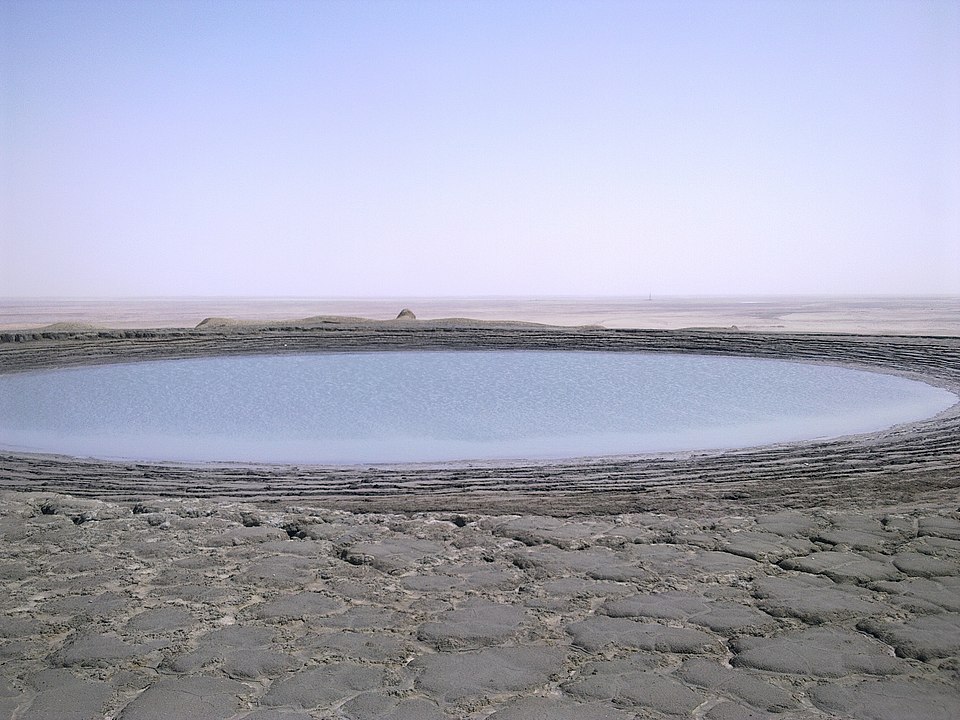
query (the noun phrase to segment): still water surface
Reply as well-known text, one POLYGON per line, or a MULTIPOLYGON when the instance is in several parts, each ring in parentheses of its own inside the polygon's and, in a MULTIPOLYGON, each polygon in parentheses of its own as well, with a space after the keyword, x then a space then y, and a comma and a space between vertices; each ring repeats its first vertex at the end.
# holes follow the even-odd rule
POLYGON ((363 463, 575 457, 738 447, 867 432, 929 417, 953 405, 958 397, 942 389, 899 377, 832 366, 750 358, 617 352, 461 351, 406 351, 269 356, 226 357, 134 363, 42 371, 0 376, 0 448, 105 458, 198 462, 215 461, 357 464, 363 463))

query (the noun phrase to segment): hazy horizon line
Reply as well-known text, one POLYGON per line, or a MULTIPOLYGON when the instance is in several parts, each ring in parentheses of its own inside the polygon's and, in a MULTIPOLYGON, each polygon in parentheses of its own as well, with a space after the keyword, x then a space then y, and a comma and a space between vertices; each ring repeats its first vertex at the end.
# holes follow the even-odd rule
POLYGON ((769 298, 773 299, 796 298, 816 299, 839 298, 943 298, 960 299, 960 293, 901 293, 878 293, 638 293, 634 294, 572 293, 517 294, 507 293, 457 294, 309 295, 276 295, 260 294, 256 295, 226 294, 196 295, 192 294, 176 295, 0 295, 0 301, 58 300, 63 301, 187 300, 344 300, 449 299, 567 299, 590 298, 618 299, 695 298, 703 299, 718 298, 769 298))

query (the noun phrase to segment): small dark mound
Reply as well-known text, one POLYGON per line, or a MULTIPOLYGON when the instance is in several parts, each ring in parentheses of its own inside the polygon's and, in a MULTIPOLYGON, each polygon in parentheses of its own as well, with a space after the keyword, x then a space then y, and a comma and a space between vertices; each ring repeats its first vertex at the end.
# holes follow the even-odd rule
POLYGON ((213 328, 232 327, 240 324, 239 321, 230 318, 220 317, 207 317, 195 326, 197 329, 204 328, 213 328))
POLYGON ((415 315, 409 308, 405 308, 401 310, 396 319, 401 320, 417 320, 415 315))

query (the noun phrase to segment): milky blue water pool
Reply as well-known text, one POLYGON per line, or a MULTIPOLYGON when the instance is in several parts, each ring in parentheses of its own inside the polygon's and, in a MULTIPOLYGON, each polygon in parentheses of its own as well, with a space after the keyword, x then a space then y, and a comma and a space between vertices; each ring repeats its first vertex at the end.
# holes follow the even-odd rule
POLYGON ((832 366, 749 358, 646 353, 546 351, 401 351, 271 356, 224 357, 133 363, 0 375, 0 447, 21 451, 142 460, 267 462, 343 464, 502 459, 538 459, 728 448, 868 432, 929 417, 951 406, 958 398, 947 390, 895 376, 832 366))

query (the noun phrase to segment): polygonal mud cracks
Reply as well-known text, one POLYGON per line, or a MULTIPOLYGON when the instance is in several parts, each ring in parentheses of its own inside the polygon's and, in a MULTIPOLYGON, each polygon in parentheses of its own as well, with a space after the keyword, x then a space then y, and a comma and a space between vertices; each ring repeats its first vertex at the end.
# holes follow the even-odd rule
POLYGON ((182 629, 193 625, 196 621, 196 617, 189 611, 181 607, 169 606, 144 611, 132 617, 126 626, 129 630, 149 634, 165 633, 182 629))
MULTIPOLYGON (((14 714, 18 707, 25 704, 26 699, 26 695, 18 690, 4 678, 0 678, 0 717, 13 718, 14 714)), ((95 717, 97 713, 102 713, 105 698, 99 701, 99 708, 93 703, 86 712, 87 716, 95 717)), ((75 701, 72 706, 75 708, 79 706, 75 701)))
POLYGON ((339 710, 340 714, 348 720, 449 720, 449 716, 443 713, 434 702, 422 699, 409 699, 401 700, 389 694, 376 692, 361 694, 343 704, 339 710))
POLYGON ((891 611, 891 607, 885 603, 872 600, 870 594, 858 588, 848 585, 838 585, 828 578, 814 575, 800 574, 788 577, 761 577, 754 582, 754 595, 761 600, 759 605, 765 612, 778 617, 795 617, 811 624, 820 624, 833 621, 857 618, 891 611))
POLYGON ((710 635, 699 630, 672 627, 656 623, 643 623, 629 619, 600 616, 592 616, 582 621, 573 623, 567 626, 567 632, 571 634, 576 645, 590 652, 598 652, 609 646, 628 648, 660 652, 681 653, 693 653, 720 652, 721 646, 717 639, 710 635))
POLYGON ((47 671, 32 680, 37 693, 23 713, 16 717, 26 720, 50 720, 54 718, 68 720, 102 717, 105 704, 114 691, 107 683, 77 678, 64 671, 47 671))
POLYGON ((237 720, 315 720, 315 716, 306 712, 276 708, 260 708, 251 712, 237 717, 237 720))
POLYGON ((209 539, 208 544, 212 547, 235 546, 267 542, 273 540, 288 540, 288 535, 279 528, 267 526, 256 526, 248 527, 242 526, 229 528, 209 539))
POLYGON ((858 628, 873 635, 894 647, 898 656, 918 659, 923 661, 956 655, 960 657, 960 614, 923 615, 903 622, 889 622, 874 620, 865 620, 858 624, 858 628))
POLYGON ((122 594, 111 592, 105 592, 95 595, 71 595, 51 600, 46 605, 46 611, 57 614, 69 614, 75 617, 94 618, 105 617, 121 611, 130 605, 130 599, 122 594))
POLYGON ((923 536, 932 536, 950 539, 960 541, 960 518, 944 516, 940 515, 920 518, 918 522, 918 535, 923 536))
POLYGON ((274 588, 299 588, 316 578, 318 564, 316 560, 287 555, 289 556, 276 556, 257 561, 251 564, 237 577, 243 583, 274 588))
POLYGON ((960 706, 960 691, 954 686, 920 680, 885 679, 881 680, 866 680, 850 686, 835 684, 824 685, 813 688, 810 693, 815 705, 832 715, 861 718, 865 720, 902 720, 906 718, 922 718, 926 720, 956 720, 960 706))
POLYGON ((549 574, 562 575, 567 573, 584 575, 597 580, 608 580, 622 582, 639 582, 650 579, 650 573, 638 565, 625 561, 621 555, 606 547, 590 547, 585 549, 565 551, 551 545, 543 545, 517 551, 514 555, 514 564, 522 569, 531 568, 538 568, 549 574))
POLYGON ((403 641, 390 634, 379 632, 356 632, 343 630, 326 633, 306 638, 306 646, 313 650, 314 657, 345 658, 370 662, 388 662, 397 663, 412 655, 413 651, 411 644, 403 641))
POLYGON ((861 530, 849 529, 833 529, 822 532, 814 536, 814 540, 836 546, 845 546, 855 551, 880 551, 890 543, 899 539, 897 535, 883 532, 878 526, 874 532, 865 532, 861 530))
POLYGON ((41 624, 34 619, 18 617, 0 616, 0 638, 17 638, 30 636, 38 633, 41 629, 41 624))
POLYGON ((437 616, 437 621, 425 623, 419 630, 418 637, 423 641, 434 645, 441 649, 452 648, 473 649, 500 644, 509 639, 518 631, 522 617, 521 609, 505 604, 480 601, 474 601, 459 609, 448 611, 437 616))
POLYGON ((949 577, 932 579, 920 578, 911 578, 900 581, 879 582, 871 585, 876 590, 891 594, 894 601, 906 607, 923 612, 940 612, 944 610, 955 612, 960 612, 960 577, 949 577))
POLYGON ((404 625, 408 622, 407 618, 395 611, 372 605, 355 605, 341 613, 320 618, 313 621, 313 625, 318 628, 353 630, 367 630, 386 629, 404 625))
POLYGON ((927 554, 917 553, 898 553, 891 558, 895 567, 907 576, 928 578, 954 576, 960 573, 960 562, 953 559, 935 557, 927 554))
POLYGON ((280 622, 314 616, 326 615, 344 609, 343 603, 320 593, 305 591, 277 597, 270 601, 264 602, 251 607, 246 610, 252 617, 272 621, 280 622))
POLYGON ((590 539, 598 533, 610 528, 610 523, 576 522, 568 522, 550 517, 534 516, 525 516, 506 521, 493 527, 492 531, 494 535, 514 539, 528 545, 535 545, 548 543, 564 550, 580 549, 590 544, 590 539))
POLYGON ((775 534, 785 538, 798 537, 808 537, 818 529, 819 523, 808 515, 796 511, 786 510, 775 513, 759 515, 756 519, 756 525, 759 530, 775 534))
POLYGON ((242 683, 216 678, 195 676, 191 677, 161 679, 152 685, 126 706, 119 716, 119 720, 221 720, 235 715, 242 705, 242 698, 250 692, 242 683))
POLYGON ((702 703, 705 697, 672 678, 650 669, 650 662, 647 658, 632 656, 624 659, 589 663, 580 670, 578 677, 563 685, 563 689, 573 696, 587 700, 608 700, 621 706, 649 708, 666 714, 687 716, 702 703))
POLYGON ((356 543, 345 550, 342 554, 343 560, 358 565, 366 564, 386 573, 393 573, 402 571, 427 559, 441 556, 443 547, 434 542, 398 536, 389 540, 356 543))
POLYGON ((689 623, 706 627, 716 632, 726 634, 734 632, 757 632, 775 625, 776 621, 768 615, 737 603, 711 600, 693 594, 672 591, 658 594, 634 595, 606 602, 600 611, 612 617, 646 617, 664 619, 683 620, 689 623))
POLYGON ((868 559, 854 553, 830 551, 825 551, 806 556, 784 560, 780 564, 784 569, 824 575, 837 583, 862 584, 877 581, 897 579, 902 575, 892 562, 868 559))
POLYGON ((771 638, 740 638, 731 643, 736 653, 732 661, 734 667, 746 667, 776 672, 819 677, 844 677, 856 673, 883 675, 900 673, 906 669, 902 661, 890 656, 882 644, 864 635, 843 630, 822 628, 812 628, 794 633, 787 633, 771 638))
POLYGON ((529 697, 508 702, 490 716, 487 720, 634 720, 636 713, 615 708, 605 703, 595 702, 580 702, 568 697, 529 697))
POLYGON ((781 688, 742 670, 728 668, 715 661, 702 658, 691 658, 686 660, 677 672, 677 676, 689 683, 719 694, 732 696, 756 708, 777 713, 795 708, 797 704, 792 695, 781 688))
POLYGON ((121 660, 147 654, 157 648, 158 644, 140 645, 133 645, 112 634, 82 633, 74 636, 64 644, 63 648, 56 658, 57 665, 66 666, 107 667, 121 660))
POLYGON ((472 563, 444 567, 444 572, 448 573, 450 577, 444 578, 448 589, 455 586, 467 591, 515 590, 522 582, 525 576, 515 567, 508 567, 504 568, 484 562, 485 563, 472 563))
POLYGON ((359 692, 377 690, 383 683, 383 670, 376 667, 345 662, 307 668, 283 680, 274 683, 263 699, 263 704, 270 706, 281 706, 299 709, 311 709, 328 706, 351 698, 359 692))
POLYGON ((694 554, 687 559, 689 566, 699 572, 702 579, 722 579, 726 577, 744 574, 748 575, 757 571, 759 563, 750 558, 720 551, 701 551, 694 554))
POLYGON ((791 714, 785 716, 781 713, 774 714, 752 708, 733 701, 722 701, 708 709, 703 716, 704 720, 811 720, 811 716, 805 714, 799 716, 791 714))
POLYGON ((240 680, 258 680, 277 677, 287 671, 301 667, 304 663, 286 654, 260 648, 249 648, 229 652, 225 654, 221 668, 222 672, 229 678, 240 680))
POLYGON ((521 648, 494 648, 456 653, 441 653, 421 656, 411 664, 419 673, 416 682, 416 687, 452 703, 467 698, 510 692, 526 691, 544 684, 555 674, 561 671, 566 652, 557 648, 545 647, 525 647, 521 648))
POLYGON ((774 563, 787 558, 809 553, 816 548, 808 539, 785 538, 773 533, 743 531, 731 535, 728 540, 721 543, 721 549, 728 553, 741 556, 758 561, 774 563))
MULTIPOLYGON (((263 506, 247 512, 240 505, 156 503, 172 526, 164 529, 147 512, 75 526, 65 515, 17 520, 30 531, 3 546, 8 558, 0 563, 0 666, 0 716, 20 719, 202 717, 204 712, 235 720, 626 720, 692 716, 710 720, 851 718, 881 720, 922 715, 951 717, 955 696, 960 579, 952 572, 960 556, 960 541, 930 533, 950 534, 951 523, 915 514, 781 513, 768 517, 681 518, 646 514, 565 519, 369 513, 353 515, 317 508, 263 506), (848 573, 841 585, 820 572, 841 559, 881 563, 894 579, 866 581, 867 575, 848 573), (252 542, 208 548, 208 539, 242 524, 324 539, 269 539, 275 532, 238 533, 252 542), (814 574, 782 568, 799 557, 829 561, 814 574), (854 533, 881 538, 881 551, 850 549, 869 540, 854 533), (845 541, 826 553, 809 536, 845 541)), ((19 501, 7 499, 0 516, 19 501)))
MULTIPOLYGON (((255 657, 264 652, 274 639, 274 632, 266 628, 241 626, 236 625, 208 632, 197 638, 196 649, 168 656, 164 661, 162 667, 175 673, 192 673, 217 663, 223 663, 225 672, 232 668, 242 675, 244 667, 250 667, 247 661, 247 656, 255 657)), ((271 660, 264 661, 273 664, 271 660)))

